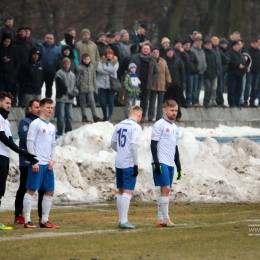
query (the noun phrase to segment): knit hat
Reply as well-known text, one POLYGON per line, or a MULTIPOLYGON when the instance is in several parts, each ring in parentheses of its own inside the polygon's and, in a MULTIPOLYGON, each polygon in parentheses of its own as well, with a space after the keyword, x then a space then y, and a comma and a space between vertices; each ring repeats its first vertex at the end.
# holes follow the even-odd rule
POLYGON ((66 63, 72 64, 71 63, 71 62, 69 58, 65 57, 62 61, 62 65, 66 63))
POLYGON ((168 47, 167 49, 166 47, 165 53, 167 54, 168 51, 173 51, 174 53, 174 49, 170 47, 168 47))
POLYGON ((184 40, 182 43, 184 46, 186 43, 190 43, 191 44, 190 40, 188 39, 184 40))
POLYGON ((220 44, 228 44, 228 42, 226 38, 220 38, 219 43, 220 44))
POLYGON ((120 31, 120 37, 121 37, 126 33, 128 33, 127 30, 123 29, 120 31))
POLYGON ((168 42, 170 43, 170 40, 166 37, 165 37, 163 38, 162 39, 161 44, 165 44, 163 43, 168 42))
POLYGON ((179 39, 175 39, 174 41, 174 45, 178 43, 182 43, 183 42, 179 39))
POLYGON ((81 32, 82 37, 84 34, 89 34, 90 36, 90 30, 85 28, 85 30, 84 28, 81 32))
POLYGON ((129 71, 131 68, 137 68, 136 64, 134 63, 130 63, 128 67, 129 71))
POLYGON ((20 33, 18 32, 22 30, 26 31, 26 27, 22 26, 18 28, 17 33, 20 33))
POLYGON ((202 37, 196 37, 194 40, 194 42, 197 41, 202 41, 202 37))
POLYGON ((103 32, 101 32, 97 35, 97 39, 98 39, 102 36, 106 36, 107 35, 103 32))
POLYGON ((119 31, 115 30, 113 30, 110 32, 114 34, 114 36, 118 34, 120 35, 119 31))
POLYGON ((104 54, 104 55, 106 58, 108 54, 110 54, 114 55, 114 53, 112 49, 107 49, 104 54))
POLYGON ((239 45, 239 42, 237 41, 232 41, 231 46, 233 47, 235 45, 239 45))

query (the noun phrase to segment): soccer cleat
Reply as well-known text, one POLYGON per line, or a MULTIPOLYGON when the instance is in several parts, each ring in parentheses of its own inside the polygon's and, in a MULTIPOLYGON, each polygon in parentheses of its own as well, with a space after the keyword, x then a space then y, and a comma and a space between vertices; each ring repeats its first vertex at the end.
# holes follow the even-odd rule
POLYGON ((4 224, 0 223, 0 230, 12 230, 12 227, 5 226, 4 224))
POLYGON ((162 221, 157 221, 156 224, 157 227, 164 227, 164 222, 162 221))
POLYGON ((120 223, 119 226, 121 229, 134 229, 137 227, 133 225, 128 222, 127 222, 123 224, 120 223))
POLYGON ((164 227, 173 227, 176 225, 169 219, 164 223, 164 227))
POLYGON ((25 224, 25 220, 22 214, 17 215, 19 216, 15 216, 14 221, 15 224, 25 224))
POLYGON ((48 221, 49 222, 44 223, 44 224, 40 222, 40 228, 49 228, 56 229, 60 229, 60 226, 56 225, 53 224, 48 221))
POLYGON ((29 229, 33 229, 38 228, 36 227, 38 226, 34 225, 33 224, 30 220, 29 222, 24 224, 24 228, 29 229))

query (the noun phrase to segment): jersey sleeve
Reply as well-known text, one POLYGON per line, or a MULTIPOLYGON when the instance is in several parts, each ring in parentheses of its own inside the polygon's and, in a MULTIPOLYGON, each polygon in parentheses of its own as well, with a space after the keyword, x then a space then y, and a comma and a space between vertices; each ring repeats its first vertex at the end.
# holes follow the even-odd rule
POLYGON ((0 118, 0 131, 5 131, 4 126, 4 120, 3 122, 2 118, 0 118))
POLYGON ((131 143, 135 144, 139 144, 141 140, 142 130, 140 126, 138 124, 135 129, 134 129, 132 134, 131 143))
POLYGON ((163 130, 162 129, 161 124, 156 123, 153 127, 152 131, 151 140, 158 141, 160 140, 162 133, 163 130))
POLYGON ((34 141, 35 141, 37 134, 38 127, 37 126, 39 125, 34 122, 36 121, 32 122, 29 126, 27 137, 27 140, 34 141))
POLYGON ((116 126, 113 134, 111 140, 112 141, 116 143, 117 143, 117 126, 116 126))
POLYGON ((54 124, 53 127, 53 131, 52 140, 52 144, 56 144, 56 133, 55 135, 56 131, 54 124))
POLYGON ((177 126, 176 135, 176 144, 178 147, 179 141, 179 130, 177 126))

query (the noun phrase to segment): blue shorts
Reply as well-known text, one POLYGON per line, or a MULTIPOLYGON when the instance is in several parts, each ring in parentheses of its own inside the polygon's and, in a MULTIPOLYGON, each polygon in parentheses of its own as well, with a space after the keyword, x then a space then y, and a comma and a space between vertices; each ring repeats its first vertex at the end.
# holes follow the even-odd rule
POLYGON ((117 188, 123 188, 127 190, 134 190, 137 178, 132 176, 134 173, 134 167, 128 167, 130 168, 119 169, 121 168, 116 168, 116 178, 117 188))
POLYGON ((165 164, 161 163, 160 163, 162 171, 162 174, 157 174, 157 173, 153 171, 153 175, 154 181, 155 186, 168 186, 172 187, 172 185, 174 174, 174 168, 173 166, 169 166, 165 164))
POLYGON ((26 185, 26 189, 35 190, 50 191, 54 191, 54 172, 52 168, 52 170, 48 170, 48 165, 39 165, 39 171, 38 173, 34 173, 32 170, 32 165, 29 165, 28 170, 28 175, 26 185))

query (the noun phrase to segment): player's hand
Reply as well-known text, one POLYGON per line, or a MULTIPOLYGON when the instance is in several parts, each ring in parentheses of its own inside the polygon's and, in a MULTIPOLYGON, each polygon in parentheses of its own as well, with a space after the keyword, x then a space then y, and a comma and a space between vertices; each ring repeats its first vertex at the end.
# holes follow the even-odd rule
POLYGON ((18 152, 21 156, 22 155, 33 165, 38 163, 38 160, 37 160, 35 155, 27 152, 25 150, 21 149, 19 149, 18 152))
POLYGON ((48 170, 52 170, 55 163, 55 161, 51 160, 50 162, 49 160, 48 166, 48 170))
POLYGON ((138 175, 138 166, 136 165, 134 165, 134 174, 133 172, 132 177, 137 177, 138 175))
POLYGON ((180 171, 179 169, 178 174, 177 180, 181 180, 183 176, 183 173, 181 169, 180 171))
POLYGON ((36 162, 36 164, 32 165, 32 170, 34 173, 38 173, 39 171, 39 166, 36 162))
POLYGON ((153 171, 158 174, 162 174, 162 171, 161 166, 159 162, 154 162, 153 165, 153 171))

